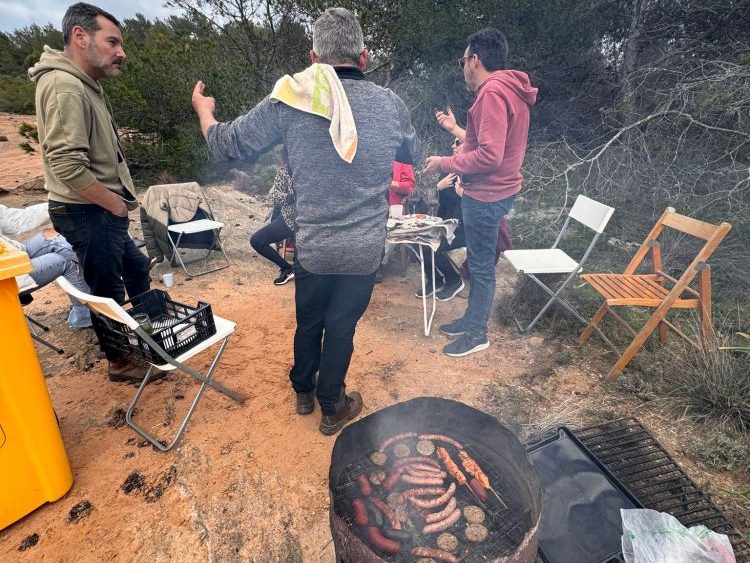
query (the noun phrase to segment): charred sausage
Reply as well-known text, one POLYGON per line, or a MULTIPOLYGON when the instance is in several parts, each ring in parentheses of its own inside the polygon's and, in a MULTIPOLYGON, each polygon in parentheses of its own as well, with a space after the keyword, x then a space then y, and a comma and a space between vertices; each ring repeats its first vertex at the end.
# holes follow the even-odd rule
POLYGON ((402 474, 406 469, 405 467, 397 467, 392 469, 386 478, 382 483, 383 488, 387 491, 391 491, 396 485, 399 481, 402 474))
POLYGON ((412 504, 418 508, 433 509, 443 505, 452 497, 456 490, 456 483, 451 483, 448 489, 438 498, 426 500, 417 498, 411 498, 409 499, 412 504))
POLYGON ((474 478, 469 482, 469 486, 474 493, 481 502, 486 502, 488 497, 488 493, 481 483, 477 478, 474 478))
POLYGON ((432 486, 439 486, 443 485, 444 478, 438 477, 416 477, 409 474, 400 476, 403 482, 415 485, 432 486))
POLYGON ((425 522, 428 524, 438 522, 444 519, 449 515, 456 509, 457 503, 455 497, 451 497, 449 501, 445 508, 438 512, 426 514, 425 517, 425 522))
POLYGON ((396 530, 401 530, 401 524, 397 518, 393 510, 384 502, 380 498, 372 497, 371 502, 378 508, 379 508, 389 521, 392 528, 396 530))
POLYGON ((368 515, 369 523, 379 528, 383 526, 384 521, 383 516, 381 512, 372 502, 370 498, 365 498, 364 500, 368 515))
POLYGON ((365 474, 360 474, 357 478, 358 485, 361 493, 366 496, 370 496, 372 493, 372 488, 368 478, 365 474))
POLYGON ((425 526, 422 531, 423 534, 427 534, 439 532, 443 532, 457 522, 461 516, 461 510, 457 508, 445 518, 438 522, 432 523, 425 526))
POLYGON ((354 520, 357 525, 362 526, 367 525, 369 520, 366 507, 363 499, 359 498, 355 498, 352 502, 352 507, 354 514, 354 520))
POLYGON ((409 489, 401 493, 400 498, 402 502, 414 497, 422 496, 435 495, 443 495, 446 491, 446 489, 439 487, 421 487, 419 488, 415 488, 409 489))
POLYGON ((406 542, 411 540, 412 536, 410 532, 406 530, 400 529, 396 529, 385 527, 381 530, 383 535, 393 540, 406 542))
POLYGON ((420 434, 418 436, 419 440, 425 440, 440 441, 448 444, 452 446, 458 450, 464 450, 463 445, 459 442, 447 436, 440 434, 420 434))
POLYGON ((428 457, 420 456, 412 456, 394 461, 393 466, 395 468, 416 463, 420 463, 429 465, 439 470, 440 470, 440 464, 435 460, 428 457))
POLYGON ((366 529, 366 535, 371 545, 380 551, 389 554, 394 554, 398 553, 401 547, 400 542, 387 538, 383 535, 377 527, 373 526, 368 526, 366 529))
POLYGON ((395 435, 389 438, 382 442, 378 450, 380 452, 384 452, 389 445, 397 441, 405 439, 413 438, 417 437, 417 433, 411 432, 406 432, 408 433, 403 433, 395 435))
POLYGON ((458 563, 458 559, 453 555, 445 551, 439 549, 424 547, 416 547, 412 549, 412 556, 417 557, 424 557, 431 558, 448 563, 458 563))
POLYGON ((443 477, 447 477, 447 472, 443 471, 437 467, 422 463, 413 463, 408 466, 408 471, 413 472, 417 472, 430 473, 435 475, 439 475, 443 477))

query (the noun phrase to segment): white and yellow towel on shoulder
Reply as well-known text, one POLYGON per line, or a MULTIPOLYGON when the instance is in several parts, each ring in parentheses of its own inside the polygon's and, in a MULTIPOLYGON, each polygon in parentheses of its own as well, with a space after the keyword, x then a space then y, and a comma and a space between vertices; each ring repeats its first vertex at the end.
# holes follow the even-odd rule
POLYGON ((338 154, 346 163, 351 163, 356 153, 358 141, 356 126, 345 91, 333 67, 326 64, 315 63, 303 71, 292 76, 286 75, 277 81, 270 96, 271 102, 280 102, 299 110, 326 118, 331 122, 329 133, 338 154))

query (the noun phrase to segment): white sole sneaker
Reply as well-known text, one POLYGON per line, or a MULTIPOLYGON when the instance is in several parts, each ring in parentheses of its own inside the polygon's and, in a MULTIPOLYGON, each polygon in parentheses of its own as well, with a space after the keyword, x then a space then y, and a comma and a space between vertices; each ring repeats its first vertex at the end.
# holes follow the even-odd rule
POLYGON ((464 289, 465 285, 464 281, 460 279, 460 285, 452 292, 441 295, 445 287, 438 291, 436 295, 436 299, 443 302, 452 300, 459 293, 464 289))
POLYGON ((490 345, 489 339, 485 342, 477 345, 469 349, 459 352, 447 352, 444 350, 444 354, 450 357, 463 357, 487 349, 490 345))

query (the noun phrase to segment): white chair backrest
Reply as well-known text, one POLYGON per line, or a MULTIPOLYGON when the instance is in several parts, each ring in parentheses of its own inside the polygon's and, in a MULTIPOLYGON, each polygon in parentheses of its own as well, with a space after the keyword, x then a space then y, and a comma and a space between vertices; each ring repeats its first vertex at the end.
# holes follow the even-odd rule
POLYGON ((579 195, 569 213, 569 216, 579 222, 598 233, 602 233, 611 217, 615 209, 605 205, 583 195, 579 195))
POLYGON ((126 325, 130 330, 134 330, 140 325, 116 302, 110 298, 94 296, 83 292, 77 289, 66 279, 62 276, 55 279, 59 286, 67 293, 77 298, 78 300, 97 312, 111 319, 126 325))

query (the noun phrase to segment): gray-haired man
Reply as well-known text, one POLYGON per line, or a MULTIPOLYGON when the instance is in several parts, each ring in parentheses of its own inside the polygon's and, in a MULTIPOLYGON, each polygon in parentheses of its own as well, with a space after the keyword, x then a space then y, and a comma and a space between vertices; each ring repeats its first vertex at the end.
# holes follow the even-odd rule
POLYGON ((384 247, 388 209, 386 195, 390 185, 394 160, 413 164, 419 150, 419 144, 406 106, 396 94, 365 80, 363 73, 368 57, 359 23, 351 12, 342 8, 328 8, 314 24, 311 61, 333 66, 350 105, 358 136, 356 154, 350 164, 341 158, 334 148, 327 119, 266 98, 248 113, 229 123, 218 123, 214 118, 215 100, 203 95, 204 83, 198 82, 193 93, 193 105, 200 119, 201 128, 212 152, 227 158, 250 158, 283 142, 288 156, 289 168, 296 194, 296 243, 298 260, 295 264, 295 293, 297 326, 294 342, 294 365, 290 373, 291 384, 297 394, 297 413, 308 414, 314 410, 314 395, 318 398, 322 412, 320 432, 333 435, 362 410, 362 398, 356 391, 346 395, 344 381, 353 350, 353 338, 357 322, 368 306, 384 247))

